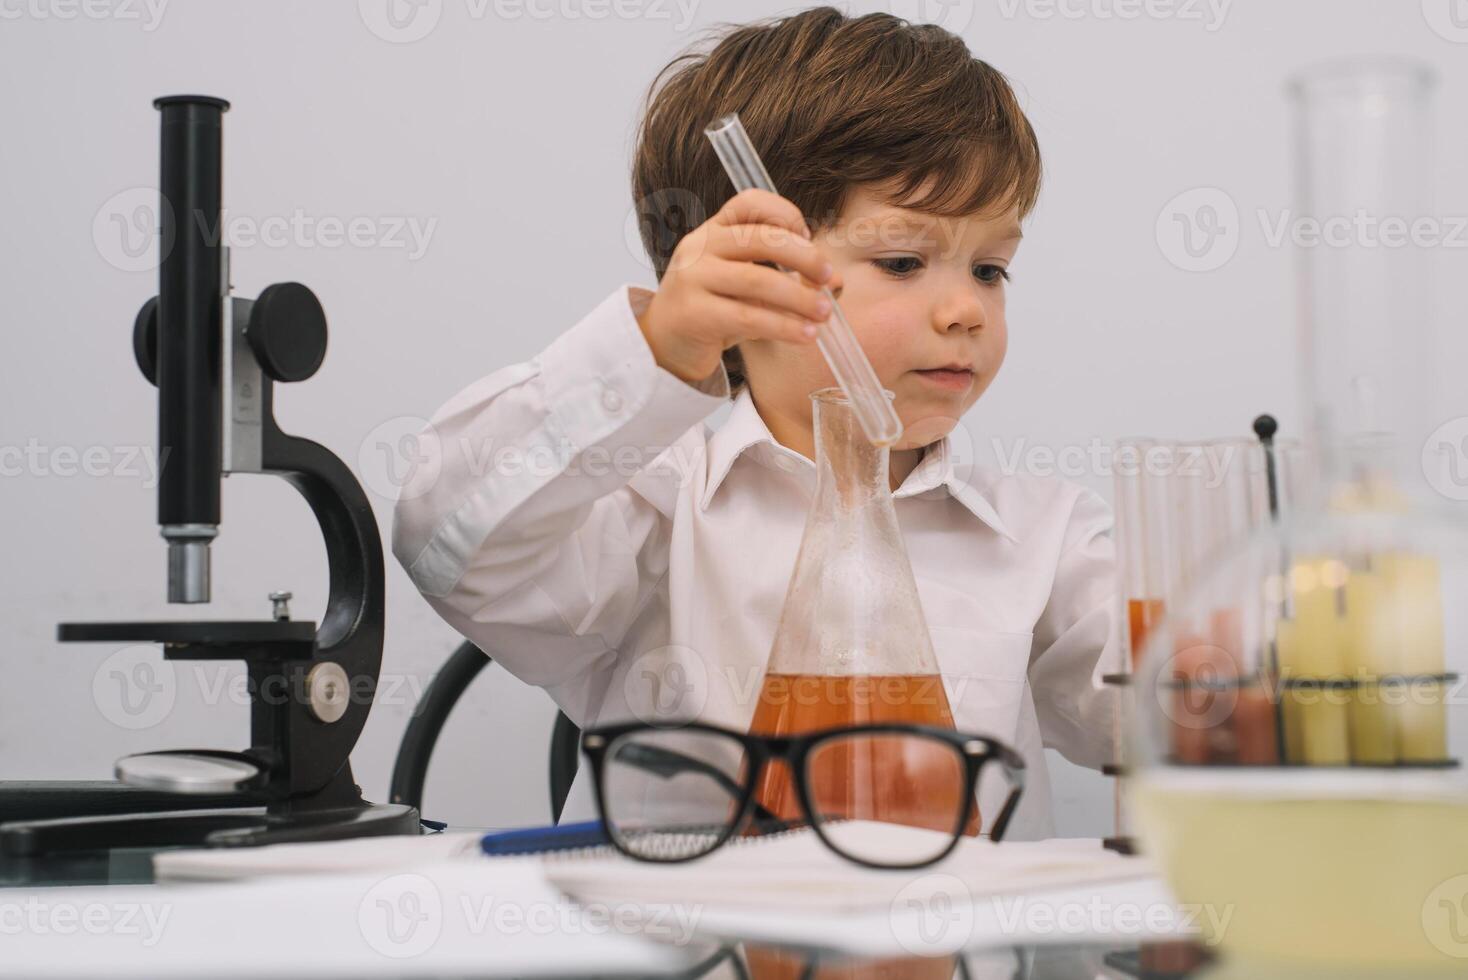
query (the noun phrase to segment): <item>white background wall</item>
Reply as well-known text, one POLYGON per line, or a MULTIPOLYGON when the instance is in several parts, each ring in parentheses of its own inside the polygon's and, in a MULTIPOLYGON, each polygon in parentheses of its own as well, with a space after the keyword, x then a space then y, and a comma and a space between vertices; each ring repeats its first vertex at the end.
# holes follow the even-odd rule
MULTIPOLYGON (((117 755, 151 748, 244 745, 247 713, 218 688, 240 669, 178 666, 170 680, 157 657, 53 641, 58 620, 187 616, 163 602, 164 558, 147 471, 128 456, 154 439, 154 393, 131 364, 132 315, 157 286, 155 273, 127 254, 117 221, 155 198, 159 95, 195 91, 227 97, 225 197, 237 234, 269 219, 369 218, 378 237, 398 218, 429 230, 427 248, 335 245, 312 229, 234 251, 234 283, 241 296, 290 278, 307 283, 323 301, 332 326, 330 353, 318 377, 276 395, 282 427, 324 442, 358 469, 387 538, 393 486, 380 450, 472 379, 534 354, 623 280, 653 283, 644 259, 628 242, 628 162, 638 103, 654 72, 709 25, 793 9, 770 3, 646 0, 427 0, 405 34, 386 27, 385 0, 140 1, 0 0, 0 301, 6 350, 0 361, 4 647, 0 647, 0 778, 102 778, 117 755), (163 710, 123 714, 115 672, 151 663, 163 710), (91 476, 66 455, 91 450, 91 476)), ((1276 218, 1291 202, 1285 79, 1293 69, 1328 57, 1380 52, 1417 56, 1439 71, 1438 214, 1468 215, 1468 2, 1443 0, 1237 0, 1231 4, 1124 0, 897 0, 848 6, 941 20, 1016 82, 1045 150, 1048 183, 1014 270, 1009 364, 966 422, 975 445, 1082 447, 1135 433, 1177 437, 1243 434, 1256 412, 1276 411, 1288 431, 1297 427, 1290 251, 1268 245, 1256 212, 1276 218), (1219 188, 1238 208, 1233 257, 1212 272, 1186 272, 1171 262, 1155 231, 1171 198, 1195 187, 1219 188)), ((461 823, 508 825, 546 818, 545 747, 553 710, 547 697, 496 671, 483 677, 449 725, 428 786, 429 814, 461 823)), ((325 559, 308 509, 282 481, 241 475, 226 482, 212 618, 267 616, 267 591, 291 588, 296 616, 317 618, 325 604, 325 559)), ((352 759, 364 788, 380 800, 414 696, 457 642, 391 564, 383 696, 352 759)), ((1060 766, 1055 775, 1062 833, 1109 831, 1109 788, 1099 777, 1060 766)), ((1468 249, 1441 249, 1439 324, 1462 323, 1468 249)), ((1443 365, 1462 363, 1465 339, 1446 329, 1443 365)), ((1079 477, 1109 495, 1105 472, 1079 477)), ((1463 411, 1446 397, 1443 419, 1463 411)))

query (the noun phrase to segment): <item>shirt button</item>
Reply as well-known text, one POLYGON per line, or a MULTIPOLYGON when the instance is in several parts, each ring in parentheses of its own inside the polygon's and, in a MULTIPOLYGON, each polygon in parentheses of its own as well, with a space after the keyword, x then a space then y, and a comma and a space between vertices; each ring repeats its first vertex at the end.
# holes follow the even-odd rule
POLYGON ((622 397, 619 392, 612 388, 608 388, 603 391, 601 399, 604 409, 610 413, 615 414, 619 413, 623 407, 624 402, 622 397))

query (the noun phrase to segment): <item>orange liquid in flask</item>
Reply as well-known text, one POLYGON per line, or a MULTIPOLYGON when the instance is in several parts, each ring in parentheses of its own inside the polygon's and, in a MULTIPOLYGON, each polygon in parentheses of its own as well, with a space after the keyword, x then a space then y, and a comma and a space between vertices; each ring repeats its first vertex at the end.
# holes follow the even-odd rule
MULTIPOLYGON (((965 787, 963 762, 958 754, 945 746, 897 736, 865 736, 817 750, 809 757, 807 779, 815 809, 821 819, 864 819, 952 832, 958 822, 965 787)), ((765 676, 750 732, 767 735, 797 735, 831 727, 886 723, 914 723, 954 729, 950 704, 939 675, 827 675, 770 673, 765 676)), ((782 820, 800 820, 801 808, 787 768, 779 763, 768 766, 755 790, 755 800, 782 820)), ((979 833, 980 817, 975 802, 962 832, 973 837, 979 833)))

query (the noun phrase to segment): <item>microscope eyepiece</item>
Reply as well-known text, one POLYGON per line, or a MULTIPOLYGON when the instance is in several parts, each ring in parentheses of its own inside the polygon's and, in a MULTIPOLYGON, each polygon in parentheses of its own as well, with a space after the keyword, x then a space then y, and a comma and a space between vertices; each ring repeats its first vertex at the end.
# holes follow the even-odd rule
POLYGON ((219 112, 229 111, 230 103, 226 100, 221 98, 203 95, 180 94, 180 95, 165 96, 155 99, 153 104, 156 109, 162 110, 167 107, 182 106, 197 106, 219 112))

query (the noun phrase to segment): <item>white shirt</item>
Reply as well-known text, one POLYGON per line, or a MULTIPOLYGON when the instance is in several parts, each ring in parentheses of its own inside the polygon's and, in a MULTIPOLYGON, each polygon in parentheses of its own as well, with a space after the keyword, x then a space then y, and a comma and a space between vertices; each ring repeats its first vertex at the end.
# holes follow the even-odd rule
MULTIPOLYGON (((419 589, 447 622, 526 683, 542 686, 577 725, 690 716, 743 731, 752 715, 814 488, 815 464, 774 441, 746 389, 723 425, 712 433, 704 420, 729 401, 724 371, 697 388, 658 366, 636 322, 633 306, 648 294, 623 286, 530 362, 506 367, 469 386, 443 406, 420 437, 419 465, 396 507, 392 549, 419 589)), ((1098 768, 1111 757, 1114 694, 1100 680, 1118 665, 1112 517, 1102 498, 1076 484, 975 471, 963 479, 946 438, 933 446, 895 493, 895 508, 958 729, 995 736, 1021 752, 1030 767, 1025 794, 1009 833, 1017 839, 1051 836, 1053 827, 1044 745, 1080 764, 1098 768)), ((562 818, 595 818, 588 766, 581 766, 562 818)), ((978 795, 986 824, 998 814, 1005 790, 998 772, 986 772, 978 795)))

